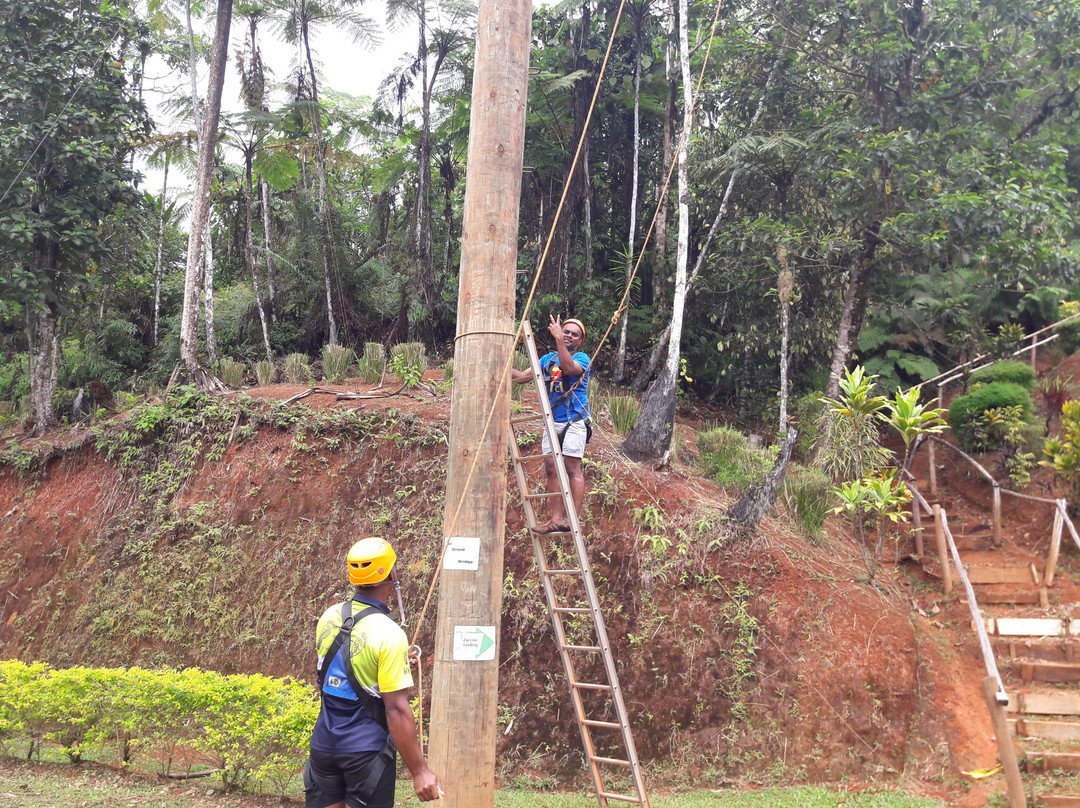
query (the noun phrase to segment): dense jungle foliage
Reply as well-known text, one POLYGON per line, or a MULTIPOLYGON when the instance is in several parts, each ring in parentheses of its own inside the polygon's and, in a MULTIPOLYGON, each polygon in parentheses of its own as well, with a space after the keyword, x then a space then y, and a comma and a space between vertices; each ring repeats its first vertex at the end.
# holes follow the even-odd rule
MULTIPOLYGON (((784 359, 792 396, 826 388, 831 369, 855 357, 890 390, 919 382, 989 347, 1004 355, 1075 300, 1077 190, 1080 186, 1080 2, 1076 0, 787 0, 723 3, 713 29, 714 4, 627 0, 564 216, 557 223, 535 315, 571 314, 601 333, 618 305, 632 261, 646 251, 631 293, 624 349, 616 327, 599 370, 643 389, 655 371, 647 359, 671 320, 677 241, 689 249, 690 283, 681 348, 682 389, 732 408, 742 418, 776 418, 784 359), (688 33, 691 75, 705 70, 689 136, 689 230, 677 233, 675 183, 660 196, 685 120, 676 30, 688 33)), ((239 79, 240 97, 225 97, 213 176, 201 346, 207 363, 273 361, 298 353, 317 358, 325 344, 424 342, 435 355, 452 351, 476 13, 467 0, 389 1, 382 10, 349 0, 147 0, 10 0, 0 16, 0 253, 0 417, 28 410, 34 366, 59 416, 68 416, 78 387, 100 397, 166 383, 178 361, 190 177, 196 160, 200 105, 191 71, 205 79, 217 17, 233 11, 227 70, 239 79), (356 40, 356 69, 386 74, 375 99, 347 97, 319 69, 320 36, 336 28, 356 40), (390 30, 416 31, 415 43, 397 66, 365 60, 363 45, 390 30), (172 89, 161 104, 142 92, 149 74, 172 89), (289 56, 264 62, 264 50, 289 56)), ((554 217, 619 5, 613 0, 587 0, 535 8, 519 244, 519 302, 523 301, 554 217)))

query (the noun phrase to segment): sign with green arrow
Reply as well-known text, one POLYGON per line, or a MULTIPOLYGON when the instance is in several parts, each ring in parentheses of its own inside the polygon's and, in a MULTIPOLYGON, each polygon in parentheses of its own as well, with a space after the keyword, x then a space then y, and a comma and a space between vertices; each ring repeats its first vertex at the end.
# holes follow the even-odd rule
POLYGON ((454 626, 453 661, 493 661, 496 657, 496 626, 454 626))

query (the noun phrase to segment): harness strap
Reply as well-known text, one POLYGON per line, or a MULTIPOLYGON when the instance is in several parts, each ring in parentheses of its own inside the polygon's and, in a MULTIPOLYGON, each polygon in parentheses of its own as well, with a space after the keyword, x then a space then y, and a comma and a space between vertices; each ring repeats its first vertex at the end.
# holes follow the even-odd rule
POLYGON ((380 609, 374 606, 368 606, 355 615, 352 615, 352 599, 342 604, 342 623, 339 632, 319 662, 317 674, 319 690, 321 694, 326 674, 332 660, 340 649, 342 653, 342 663, 349 682, 361 705, 375 722, 384 729, 388 729, 383 702, 366 691, 356 677, 351 660, 351 631, 355 624, 372 614, 381 613, 380 609))

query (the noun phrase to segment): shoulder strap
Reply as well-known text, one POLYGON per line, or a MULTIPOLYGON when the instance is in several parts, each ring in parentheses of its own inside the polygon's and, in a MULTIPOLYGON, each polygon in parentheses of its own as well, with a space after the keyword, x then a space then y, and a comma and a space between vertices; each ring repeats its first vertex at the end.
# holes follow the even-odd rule
POLYGON ((351 636, 351 630, 356 623, 373 613, 381 611, 376 607, 368 606, 356 615, 352 615, 352 599, 342 604, 342 623, 338 634, 319 661, 317 674, 318 686, 321 691, 330 662, 341 648, 345 648, 343 662, 346 674, 354 690, 358 695, 363 691, 355 680, 355 675, 351 663, 351 642, 347 642, 351 636))

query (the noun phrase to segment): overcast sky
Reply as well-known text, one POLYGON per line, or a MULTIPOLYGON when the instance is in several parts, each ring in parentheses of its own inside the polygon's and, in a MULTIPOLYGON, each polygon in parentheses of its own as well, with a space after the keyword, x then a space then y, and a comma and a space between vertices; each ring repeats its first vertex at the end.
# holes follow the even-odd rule
MULTIPOLYGON (((363 9, 383 32, 383 41, 373 49, 356 46, 345 33, 325 24, 312 31, 311 42, 320 82, 320 96, 332 90, 358 97, 375 98, 379 86, 405 55, 415 51, 417 32, 414 25, 392 33, 385 28, 385 0, 368 0, 363 9)), ((180 130, 182 123, 173 120, 165 108, 167 101, 178 96, 190 97, 190 80, 185 72, 171 71, 162 59, 147 64, 144 93, 159 132, 166 133, 180 130)), ((269 90, 274 90, 287 78, 297 61, 298 49, 281 41, 274 25, 264 21, 260 26, 260 48, 269 90)), ((246 42, 248 30, 243 20, 234 15, 230 33, 230 46, 222 106, 225 111, 242 109, 236 53, 246 42)), ((150 169, 136 161, 145 176, 143 188, 155 194, 160 194, 162 179, 161 172, 150 169)), ((200 62, 198 73, 198 90, 201 98, 205 99, 209 65, 200 62)), ((169 177, 170 197, 187 185, 186 179, 171 171, 169 177)), ((204 20, 201 33, 209 40, 213 38, 213 20, 204 20)), ((284 101, 284 95, 278 90, 270 105, 284 101)))

